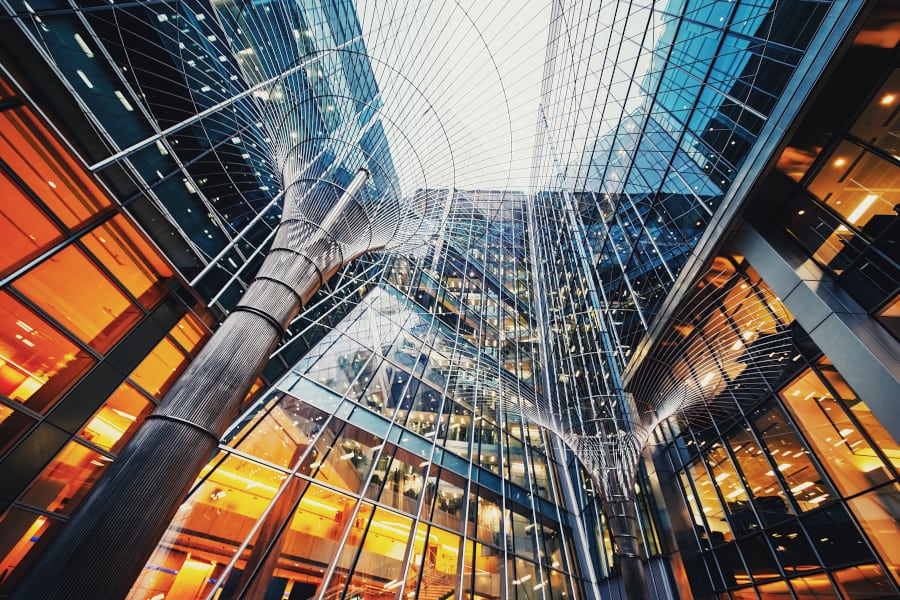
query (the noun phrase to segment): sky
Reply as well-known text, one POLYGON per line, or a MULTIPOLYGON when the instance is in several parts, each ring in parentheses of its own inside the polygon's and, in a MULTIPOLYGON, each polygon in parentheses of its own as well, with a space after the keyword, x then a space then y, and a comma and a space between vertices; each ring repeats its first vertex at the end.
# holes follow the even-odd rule
POLYGON ((494 189, 528 189, 551 8, 550 0, 448 0, 444 2, 399 0, 358 0, 357 7, 368 51, 384 99, 383 118, 402 187, 408 190, 421 188, 494 189))

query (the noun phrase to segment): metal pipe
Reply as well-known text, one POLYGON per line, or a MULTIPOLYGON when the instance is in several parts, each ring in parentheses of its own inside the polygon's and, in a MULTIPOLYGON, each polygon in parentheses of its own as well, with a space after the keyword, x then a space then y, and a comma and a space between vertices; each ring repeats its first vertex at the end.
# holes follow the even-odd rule
MULTIPOLYGON (((38 598, 48 600, 82 598, 118 600, 125 597, 212 453, 216 450, 220 437, 238 413, 241 404, 281 338, 286 327, 327 278, 348 261, 334 235, 335 226, 353 206, 354 199, 370 176, 362 169, 326 216, 321 226, 299 219, 297 206, 286 206, 273 246, 243 298, 132 439, 10 597, 19 600, 38 598)), ((369 235, 367 221, 353 235, 369 235)))

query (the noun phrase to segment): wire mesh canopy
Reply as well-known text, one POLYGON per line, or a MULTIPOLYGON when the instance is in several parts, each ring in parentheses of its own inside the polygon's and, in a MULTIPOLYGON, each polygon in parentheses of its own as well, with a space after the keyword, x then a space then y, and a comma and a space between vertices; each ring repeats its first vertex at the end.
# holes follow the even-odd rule
MULTIPOLYGON (((790 331, 783 324, 786 311, 779 300, 758 282, 752 283, 730 268, 715 263, 701 278, 697 289, 681 307, 628 384, 623 399, 628 408, 620 414, 595 412, 595 418, 574 422, 565 411, 541 399, 526 409, 530 417, 556 433, 568 444, 600 486, 601 493, 633 489, 641 453, 655 431, 664 422, 701 429, 713 422, 724 423, 763 397, 787 367, 791 341, 790 331)), ((599 407, 610 402, 608 398, 597 398, 587 404, 599 407)))

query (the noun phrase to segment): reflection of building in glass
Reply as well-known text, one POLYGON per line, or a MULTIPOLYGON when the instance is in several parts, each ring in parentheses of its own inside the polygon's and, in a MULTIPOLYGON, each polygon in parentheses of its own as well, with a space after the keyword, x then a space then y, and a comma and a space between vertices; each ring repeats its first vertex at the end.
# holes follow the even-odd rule
MULTIPOLYGON (((581 1, 554 4, 534 171, 535 191, 418 189, 417 197, 448 201, 447 225, 419 257, 364 257, 326 283, 279 347, 241 416, 229 430, 131 590, 131 598, 573 598, 621 597, 619 568, 597 490, 559 438, 535 424, 533 406, 552 407, 569 432, 612 437, 635 420, 633 397, 647 374, 716 388, 716 398, 684 419, 662 423, 644 452, 634 492, 639 544, 653 596, 661 598, 879 598, 900 596, 900 463, 898 394, 897 113, 900 85, 896 71, 897 19, 885 2, 672 2, 607 2, 590 10, 581 1), (793 346, 774 375, 730 355, 788 331, 793 346), (684 311, 700 288, 720 290, 722 300, 692 319, 684 311)), ((382 98, 352 3, 340 1, 300 6, 290 21, 267 16, 270 3, 159 4, 84 6, 7 2, 0 25, 4 71, 0 85, 0 482, 0 598, 13 594, 85 496, 253 278, 277 223, 282 177, 258 118, 291 91, 307 95, 275 130, 287 140, 304 140, 289 158, 301 176, 345 185, 365 163, 373 174, 371 194, 390 189, 404 165, 387 147, 382 98), (319 58, 299 69, 293 52, 319 58)))

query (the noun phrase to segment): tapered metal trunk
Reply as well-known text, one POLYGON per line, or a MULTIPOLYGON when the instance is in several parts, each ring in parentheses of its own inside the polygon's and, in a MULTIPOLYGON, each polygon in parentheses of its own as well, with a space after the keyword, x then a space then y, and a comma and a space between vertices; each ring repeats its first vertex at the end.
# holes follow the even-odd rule
POLYGON ((127 595, 196 478, 216 448, 222 434, 238 412, 241 403, 259 375, 290 321, 327 278, 353 257, 345 256, 337 237, 370 232, 350 232, 346 229, 350 214, 361 209, 353 197, 367 181, 368 173, 361 170, 343 195, 320 223, 312 225, 295 207, 286 206, 274 243, 256 278, 241 301, 114 462, 10 597, 17 600, 121 599, 127 595))
POLYGON ((650 594, 646 575, 640 553, 636 515, 633 498, 620 493, 614 493, 603 499, 603 505, 608 521, 611 534, 616 547, 616 553, 626 598, 630 600, 649 600, 650 594))

